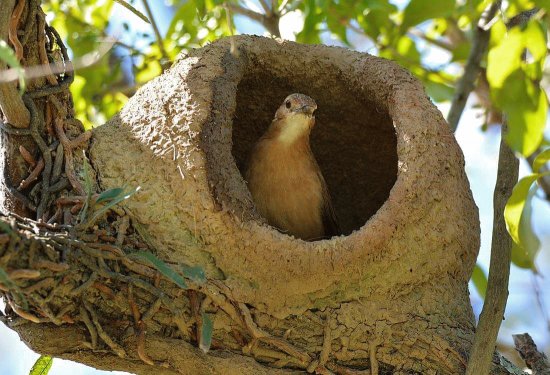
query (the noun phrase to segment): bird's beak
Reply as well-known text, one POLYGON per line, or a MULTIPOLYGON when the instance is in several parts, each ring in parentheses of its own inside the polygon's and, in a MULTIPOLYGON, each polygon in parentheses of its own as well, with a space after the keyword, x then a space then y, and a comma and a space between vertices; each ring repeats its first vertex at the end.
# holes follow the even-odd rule
POLYGON ((299 108, 298 108, 296 112, 307 114, 307 115, 312 116, 317 107, 313 105, 308 105, 306 104, 299 108))

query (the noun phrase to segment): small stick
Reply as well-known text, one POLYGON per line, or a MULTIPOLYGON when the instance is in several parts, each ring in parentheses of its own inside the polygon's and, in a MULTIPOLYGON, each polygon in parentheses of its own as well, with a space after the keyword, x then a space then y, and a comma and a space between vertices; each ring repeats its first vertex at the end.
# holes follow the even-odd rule
POLYGON ((24 9, 26 1, 24 0, 19 0, 14 9, 9 23, 9 39, 13 46, 15 51, 16 58, 21 61, 23 57, 23 47, 21 43, 18 38, 17 31, 20 19, 24 9))
POLYGON ((20 191, 25 189, 29 187, 32 183, 36 181, 40 175, 40 174, 44 168, 45 164, 44 159, 40 158, 39 162, 36 165, 32 171, 27 178, 22 181, 21 182, 17 189, 20 191))
POLYGON ((92 349, 95 349, 97 346, 97 331, 94 326, 86 309, 83 305, 80 305, 80 317, 82 321, 86 326, 90 334, 91 340, 92 349))
POLYGON ((40 277, 41 275, 40 271, 29 269, 19 269, 17 270, 11 271, 9 274, 9 278, 13 280, 20 279, 35 279, 40 277))
POLYGON ((98 336, 108 345, 111 350, 121 358, 125 358, 126 354, 125 350, 110 337, 103 329, 99 322, 98 317, 92 307, 88 302, 84 301, 84 305, 90 314, 93 324, 97 330, 98 336))
POLYGON ((32 167, 30 168, 34 168, 36 164, 36 161, 32 155, 23 145, 19 145, 19 151, 24 160, 32 167))

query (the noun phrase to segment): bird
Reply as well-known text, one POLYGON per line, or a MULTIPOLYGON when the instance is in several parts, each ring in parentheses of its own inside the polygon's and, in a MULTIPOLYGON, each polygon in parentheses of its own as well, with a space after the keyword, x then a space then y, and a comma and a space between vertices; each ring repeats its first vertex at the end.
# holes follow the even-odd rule
POLYGON ((248 160, 245 176, 252 198, 259 213, 267 220, 268 224, 278 229, 282 232, 307 241, 325 239, 341 234, 326 182, 310 147, 310 133, 315 123, 314 111, 318 108, 315 100, 305 94, 295 93, 286 97, 278 109, 269 127, 253 147, 248 160))

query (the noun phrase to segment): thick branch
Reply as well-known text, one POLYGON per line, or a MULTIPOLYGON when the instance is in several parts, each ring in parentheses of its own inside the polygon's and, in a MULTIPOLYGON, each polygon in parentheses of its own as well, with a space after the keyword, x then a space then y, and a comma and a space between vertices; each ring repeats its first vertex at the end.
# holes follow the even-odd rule
POLYGON ((497 335, 502 321, 507 299, 511 257, 512 241, 507 231, 504 219, 504 208, 518 179, 519 162, 505 140, 506 127, 504 123, 502 127, 498 169, 493 201, 494 205, 493 230, 490 265, 486 298, 480 317, 467 369, 466 375, 488 374, 491 366, 497 335))
POLYGON ((513 335, 514 342, 516 350, 518 351, 528 367, 533 371, 533 375, 550 375, 550 364, 544 353, 539 352, 536 345, 530 335, 526 333, 522 334, 513 335))
MULTIPOLYGON (((0 109, 2 112, 6 121, 15 127, 20 128, 25 128, 29 126, 30 120, 30 116, 29 112, 25 106, 15 84, 11 83, 0 83, 0 109)), ((13 8, 14 10, 15 0, 5 0, 4 3, 0 9, 0 39, 7 42, 8 38, 8 31, 13 8)), ((7 65, 0 59, 0 72, 1 72, 7 69, 7 65)))
POLYGON ((472 42, 472 47, 462 76, 457 85, 447 120, 453 131, 455 131, 470 93, 474 89, 476 79, 480 71, 480 62, 487 49, 490 37, 490 30, 487 26, 493 18, 500 7, 501 1, 499 0, 492 3, 490 7, 483 14, 475 30, 472 42))
POLYGON ((267 30, 271 34, 276 37, 281 37, 279 26, 279 17, 274 14, 270 16, 258 13, 254 11, 232 3, 227 2, 226 5, 229 10, 233 13, 243 15, 253 20, 262 24, 267 30))

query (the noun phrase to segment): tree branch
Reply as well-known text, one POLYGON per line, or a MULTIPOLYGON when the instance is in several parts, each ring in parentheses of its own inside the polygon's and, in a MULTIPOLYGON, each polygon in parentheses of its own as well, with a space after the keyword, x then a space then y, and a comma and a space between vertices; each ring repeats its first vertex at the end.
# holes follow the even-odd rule
POLYGON ((518 179, 519 162, 505 140, 507 129, 506 124, 502 125, 498 169, 493 201, 494 205, 493 229, 490 264, 486 297, 477 327, 473 345, 470 355, 466 375, 488 374, 490 370, 497 336, 503 317, 507 299, 511 257, 512 240, 507 231, 504 216, 504 208, 518 179))
MULTIPOLYGON (((263 9, 266 15, 270 15, 272 14, 272 10, 269 5, 267 1, 268 0, 259 0, 259 2, 263 9)), ((275 8, 274 8, 272 9, 277 9, 275 8)))
POLYGON ((490 37, 490 31, 487 27, 497 12, 501 5, 501 0, 497 0, 490 5, 482 15, 478 23, 473 37, 471 50, 461 79, 458 81, 457 86, 447 118, 447 120, 453 131, 455 132, 469 95, 474 88, 476 79, 480 71, 480 62, 487 49, 490 37))
POLYGON ((162 57, 165 60, 160 64, 163 70, 164 70, 166 63, 170 60, 164 46, 164 43, 157 24, 154 18, 151 10, 147 0, 142 0, 144 6, 148 17, 150 21, 153 28, 162 57))
POLYGON ((279 26, 279 16, 274 14, 271 16, 267 16, 263 14, 258 13, 250 9, 232 3, 226 2, 226 6, 232 13, 243 15, 253 20, 262 24, 267 30, 271 34, 276 37, 281 37, 279 26))
MULTIPOLYGON (((4 83, 0 82, 0 109, 2 112, 6 121, 15 127, 20 128, 25 128, 29 126, 30 122, 30 114, 28 110, 25 106, 15 84, 11 83, 4 83)), ((6 2, 0 9, 0 40, 7 41, 8 39, 8 32, 12 11, 15 5, 15 0, 6 0, 6 2)), ((7 70, 7 65, 2 61, 0 61, 0 72, 7 70)))
POLYGON ((265 15, 256 12, 250 9, 241 6, 236 4, 227 2, 226 5, 229 10, 233 13, 243 15, 253 20, 262 24, 263 24, 265 17, 265 15))
POLYGON ((544 353, 539 352, 536 345, 533 340, 528 333, 513 335, 514 342, 516 350, 517 350, 522 358, 526 363, 527 367, 533 370, 533 375, 550 375, 550 364, 544 353))
POLYGON ((429 43, 434 45, 447 51, 453 51, 454 47, 448 43, 444 41, 433 38, 426 35, 425 33, 418 29, 417 29, 412 28, 409 32, 412 36, 415 36, 420 38, 429 43))

